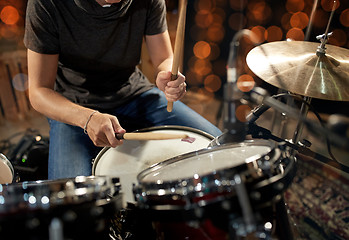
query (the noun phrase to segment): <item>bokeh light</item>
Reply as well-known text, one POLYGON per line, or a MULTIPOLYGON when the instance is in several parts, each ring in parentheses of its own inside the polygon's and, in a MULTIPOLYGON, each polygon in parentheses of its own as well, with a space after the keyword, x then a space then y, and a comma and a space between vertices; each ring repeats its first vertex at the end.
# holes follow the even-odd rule
POLYGON ((193 49, 194 53, 195 56, 200 59, 204 59, 208 57, 209 56, 211 52, 211 48, 210 44, 204 41, 200 41, 195 44, 193 49))
MULTIPOLYGON (((334 4, 334 0, 321 0, 321 6, 325 11, 329 12, 333 10, 334 4)), ((336 0, 336 6, 335 10, 339 8, 340 6, 340 0, 336 0)))
POLYGON ((210 92, 214 92, 218 91, 221 87, 222 86, 222 82, 219 76, 212 74, 210 74, 205 78, 204 83, 205 89, 210 92))
POLYGON ((340 29, 335 29, 334 31, 333 29, 333 34, 329 39, 329 43, 333 45, 340 46, 344 46, 348 39, 347 34, 344 30, 340 29))
POLYGON ((286 10, 290 13, 294 13, 299 12, 303 10, 305 5, 304 0, 287 0, 286 5, 286 10))
POLYGON ((196 59, 194 62, 193 67, 193 71, 197 74, 203 76, 208 74, 211 73, 212 69, 212 65, 211 65, 210 61, 201 59, 196 59))
POLYGON ((283 32, 281 28, 277 26, 271 26, 267 28, 265 34, 266 34, 265 39, 268 41, 266 42, 281 41, 283 36, 283 32))
POLYGON ((303 12, 297 12, 292 15, 290 20, 290 24, 293 28, 297 28, 304 29, 307 27, 309 20, 309 18, 307 14, 303 12))
POLYGON ((3 8, 0 13, 0 17, 1 21, 8 25, 13 25, 17 23, 20 17, 18 10, 15 7, 11 6, 8 5, 3 8))
POLYGON ((244 74, 240 76, 237 81, 237 86, 240 91, 244 92, 248 92, 252 90, 255 85, 255 81, 254 81, 253 77, 247 74, 244 74))
POLYGON ((189 70, 190 71, 187 71, 185 75, 186 75, 186 82, 191 86, 198 86, 203 83, 203 78, 202 76, 198 74, 193 71, 189 70))
POLYGON ((218 24, 223 25, 226 20, 226 15, 224 10, 220 8, 215 8, 213 11, 213 24, 218 24))
POLYGON ((232 30, 237 31, 245 27, 247 22, 247 19, 243 13, 233 13, 233 14, 229 16, 228 22, 229 26, 232 30))
POLYGON ((255 24, 263 24, 267 22, 268 22, 271 17, 272 13, 272 11, 269 5, 264 1, 259 1, 255 2, 252 2, 248 4, 248 7, 249 11, 247 15, 250 21, 255 24))
POLYGON ((246 116, 249 114, 252 109, 248 105, 244 104, 243 105, 239 105, 236 109, 235 114, 236 114, 236 118, 241 122, 246 122, 247 120, 246 121, 246 116))
POLYGON ((349 27, 349 8, 344 10, 343 10, 341 14, 340 15, 340 23, 344 25, 342 26, 349 27))
POLYGON ((225 30, 223 26, 219 24, 214 24, 210 26, 207 31, 207 39, 210 41, 217 42, 221 42, 223 40, 225 32, 225 30))
POLYGON ((297 28, 293 28, 291 29, 287 32, 286 37, 287 39, 291 39, 297 41, 303 41, 305 36, 303 31, 302 30, 302 29, 297 28))
POLYGON ((195 7, 197 12, 201 11, 199 10, 213 11, 211 10, 215 8, 215 1, 209 0, 199 0, 195 1, 195 7))
POLYGON ((328 24, 329 16, 330 16, 328 12, 326 12, 322 9, 317 9, 315 14, 313 23, 314 27, 319 28, 325 29, 323 31, 324 33, 327 25, 328 24))
POLYGON ((266 33, 265 35, 266 29, 264 27, 260 26, 256 26, 251 29, 251 30, 254 34, 255 37, 250 39, 252 40, 251 41, 256 44, 259 44, 264 42, 265 41, 265 37, 266 33))
POLYGON ((292 28, 290 21, 292 16, 292 14, 290 13, 284 13, 281 19, 281 25, 284 30, 288 30, 292 28))
POLYGON ((220 48, 218 44, 211 42, 210 45, 211 52, 210 53, 209 59, 212 61, 218 59, 220 55, 220 48))
POLYGON ((13 86, 16 90, 24 92, 25 91, 28 89, 28 75, 26 74, 22 74, 20 73, 15 75, 12 80, 12 84, 13 86))
POLYGON ((195 19, 196 25, 200 27, 201 28, 205 28, 209 27, 212 23, 213 21, 213 17, 212 13, 206 10, 201 10, 196 14, 195 19))

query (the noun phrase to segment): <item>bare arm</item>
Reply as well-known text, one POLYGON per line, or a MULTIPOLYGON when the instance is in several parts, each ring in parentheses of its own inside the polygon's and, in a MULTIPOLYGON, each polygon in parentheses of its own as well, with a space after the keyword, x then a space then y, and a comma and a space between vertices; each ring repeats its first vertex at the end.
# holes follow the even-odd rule
POLYGON ((180 73, 178 73, 178 77, 175 81, 171 81, 171 73, 173 58, 173 52, 169 36, 168 31, 164 31, 166 32, 160 34, 154 35, 147 35, 145 39, 149 54, 152 61, 158 72, 156 79, 156 84, 159 89, 165 93, 167 100, 173 102, 178 100, 182 98, 186 92, 186 88, 185 77, 180 73))
MULTIPOLYGON (((28 64, 29 86, 29 95, 30 101, 35 110, 52 119, 83 128, 92 112, 95 110, 86 108, 72 102, 53 90, 56 77, 58 62, 58 55, 53 55, 41 54, 28 50, 28 64)), ((96 146, 112 146, 114 147, 122 143, 115 138, 115 132, 119 133, 126 132, 120 125, 116 117, 106 114, 96 113, 91 118, 88 124, 87 129, 88 134, 96 146)))

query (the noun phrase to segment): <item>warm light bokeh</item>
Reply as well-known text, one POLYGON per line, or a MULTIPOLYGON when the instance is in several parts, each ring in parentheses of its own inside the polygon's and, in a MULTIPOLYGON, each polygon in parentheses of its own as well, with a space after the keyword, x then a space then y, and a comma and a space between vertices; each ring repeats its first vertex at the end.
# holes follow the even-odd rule
POLYGON ((290 24, 293 28, 297 28, 304 29, 308 26, 309 18, 307 14, 303 12, 297 12, 292 15, 290 20, 290 24))
POLYGON ((210 44, 204 41, 200 41, 195 44, 193 49, 194 53, 195 56, 200 59, 204 59, 208 57, 210 55, 211 51, 211 49, 210 44))
POLYGON ((15 7, 11 6, 8 5, 3 8, 0 13, 0 17, 1 21, 8 25, 13 25, 17 23, 20 17, 19 14, 18 10, 15 7))
POLYGON ((281 28, 277 26, 271 26, 266 30, 265 35, 266 33, 265 39, 268 41, 266 42, 281 41, 283 36, 283 32, 281 28))
POLYGON ((291 29, 287 32, 286 37, 287 39, 291 39, 297 41, 303 41, 305 36, 304 35, 304 31, 303 33, 302 29, 297 28, 293 28, 291 29))
POLYGON ((341 24, 342 24, 346 27, 349 27, 349 8, 347 9, 346 9, 342 12, 340 16, 340 20, 341 24))
POLYGON ((204 83, 205 89, 210 92, 214 92, 218 91, 221 87, 222 86, 222 82, 218 75, 210 74, 205 78, 204 83))
POLYGON ((255 81, 254 81, 253 77, 247 74, 244 74, 240 76, 237 81, 237 86, 240 91, 244 92, 248 92, 252 90, 255 85, 255 81))
POLYGON ((294 13, 298 12, 303 11, 305 5, 304 0, 287 0, 286 4, 286 8, 289 13, 294 13))
MULTIPOLYGON (((256 77, 246 63, 246 56, 253 47, 270 42, 286 40, 320 42, 316 37, 317 35, 324 34, 326 29, 333 6, 333 0, 318 0, 318 5, 314 8, 315 1, 311 0, 284 0, 280 1, 254 0, 195 0, 194 6, 195 12, 195 26, 191 26, 190 33, 191 38, 195 41, 192 46, 192 51, 196 59, 191 58, 188 61, 189 68, 187 73, 193 78, 192 82, 209 92, 218 92, 223 89, 218 89, 217 90, 216 79, 220 79, 221 84, 221 88, 226 80, 227 68, 227 55, 230 50, 230 44, 233 37, 236 32, 242 29, 249 29, 255 34, 256 38, 252 39, 247 37, 240 38, 240 47, 236 61, 238 70, 238 83, 243 91, 248 91, 255 85, 254 78, 256 77), (313 10, 316 12, 311 16, 313 10), (314 32, 318 32, 315 37, 314 32)), ((333 21, 337 21, 340 25, 332 23, 329 30, 332 34, 327 43, 343 47, 349 47, 349 29, 343 29, 349 27, 349 7, 343 7, 343 0, 337 0, 336 11, 334 15, 333 21)))
POLYGON ((236 109, 235 114, 237 119, 241 122, 246 122, 246 116, 250 113, 252 109, 247 105, 243 104, 245 105, 239 105, 236 109))

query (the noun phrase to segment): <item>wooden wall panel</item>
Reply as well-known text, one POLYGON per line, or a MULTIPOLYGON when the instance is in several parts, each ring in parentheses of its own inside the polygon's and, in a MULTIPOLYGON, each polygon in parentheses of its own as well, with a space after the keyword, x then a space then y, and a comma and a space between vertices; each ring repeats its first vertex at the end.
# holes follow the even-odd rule
POLYGON ((7 52, 0 55, 0 102, 1 100, 0 113, 3 118, 11 121, 15 121, 26 117, 32 109, 28 99, 27 66, 26 52, 22 50, 22 51, 7 52))

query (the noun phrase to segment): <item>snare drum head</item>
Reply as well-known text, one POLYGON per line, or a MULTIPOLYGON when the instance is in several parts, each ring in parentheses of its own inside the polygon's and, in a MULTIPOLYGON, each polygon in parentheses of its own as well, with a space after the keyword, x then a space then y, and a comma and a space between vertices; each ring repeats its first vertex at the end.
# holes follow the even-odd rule
POLYGON ((0 184, 4 184, 11 183, 13 180, 14 171, 12 165, 4 155, 0 153, 0 184))
POLYGON ((210 149, 205 149, 195 153, 190 153, 161 163, 156 166, 151 167, 139 174, 138 180, 143 183, 152 183, 176 181, 180 179, 187 179, 195 177, 198 177, 214 173, 221 170, 234 168, 242 164, 254 161, 264 155, 271 151, 271 145, 265 142, 259 142, 259 144, 255 142, 251 143, 245 142, 246 143, 221 145, 210 149))
POLYGON ((132 191, 132 184, 137 182, 137 174, 155 164, 176 156, 201 149, 206 148, 212 140, 213 136, 199 130, 187 127, 171 126, 166 126, 162 127, 155 127, 139 130, 145 132, 151 132, 177 134, 186 134, 190 137, 196 139, 192 142, 184 141, 181 139, 159 140, 137 141, 124 141, 123 145, 113 148, 105 147, 98 155, 93 163, 92 174, 97 175, 115 176, 119 178, 124 194, 124 200, 130 202, 134 202, 134 199, 132 191))
POLYGON ((140 207, 159 209, 171 208, 174 206, 183 206, 187 209, 200 205, 204 206, 224 198, 225 194, 234 195, 234 182, 236 177, 240 175, 239 179, 258 179, 260 170, 258 166, 260 162, 268 161, 272 159, 275 152, 274 145, 268 141, 252 141, 254 140, 233 144, 226 144, 200 150, 175 157, 154 165, 149 168, 142 171, 137 175, 138 184, 133 187, 135 198, 140 207))

